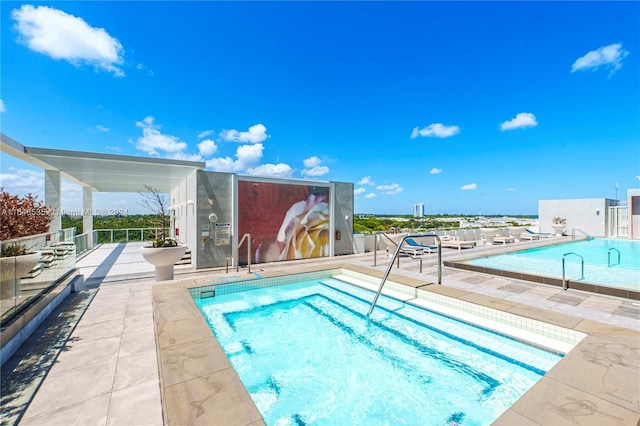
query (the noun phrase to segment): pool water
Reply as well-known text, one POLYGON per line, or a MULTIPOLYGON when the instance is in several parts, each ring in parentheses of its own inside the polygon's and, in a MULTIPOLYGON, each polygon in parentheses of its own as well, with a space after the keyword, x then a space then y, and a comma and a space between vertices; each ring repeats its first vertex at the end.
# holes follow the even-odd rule
POLYGON ((580 281, 632 290, 640 290, 640 241, 592 238, 592 239, 565 243, 469 260, 464 263, 495 269, 537 274, 557 278, 562 278, 562 257, 567 253, 572 252, 584 257, 584 279, 581 280, 581 262, 579 256, 569 255, 565 257, 565 278, 575 281, 580 281))
POLYGON ((374 293, 331 278, 233 293, 195 300, 268 425, 328 425, 383 424, 476 425, 489 424, 508 408, 563 356, 525 344, 514 339, 382 296, 370 318, 366 317, 374 293))

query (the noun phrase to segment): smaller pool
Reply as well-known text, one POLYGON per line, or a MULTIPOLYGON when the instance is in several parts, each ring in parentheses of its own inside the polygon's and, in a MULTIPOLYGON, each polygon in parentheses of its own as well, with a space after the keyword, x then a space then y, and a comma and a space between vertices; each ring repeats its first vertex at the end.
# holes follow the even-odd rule
POLYGON ((562 257, 568 253, 576 253, 584 258, 584 279, 580 281, 581 273, 581 262, 579 257, 574 255, 566 255, 565 260, 565 276, 568 280, 584 282, 636 291, 640 291, 640 241, 625 240, 593 238, 593 239, 577 241, 549 246, 468 260, 463 263, 494 269, 541 275, 562 279, 562 257))
POLYGON ((560 354, 529 345, 515 339, 383 296, 370 319, 366 315, 373 293, 333 278, 326 278, 261 288, 259 282, 247 285, 242 292, 237 284, 228 286, 231 292, 225 294, 225 286, 204 290, 193 297, 268 425, 286 425, 323 424, 329 425, 384 424, 482 425, 491 423, 534 384, 562 358, 560 354))

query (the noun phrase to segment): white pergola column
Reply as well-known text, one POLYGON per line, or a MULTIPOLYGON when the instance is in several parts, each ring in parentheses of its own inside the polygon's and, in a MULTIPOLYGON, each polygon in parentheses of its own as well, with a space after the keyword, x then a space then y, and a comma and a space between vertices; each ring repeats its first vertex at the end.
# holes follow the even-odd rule
POLYGON ((83 231, 87 236, 87 249, 93 249, 93 236, 92 195, 92 189, 89 187, 83 186, 83 231))
POLYGON ((61 230, 61 175, 59 170, 45 170, 45 205, 50 208, 54 209, 54 217, 49 227, 49 232, 56 232, 61 230))

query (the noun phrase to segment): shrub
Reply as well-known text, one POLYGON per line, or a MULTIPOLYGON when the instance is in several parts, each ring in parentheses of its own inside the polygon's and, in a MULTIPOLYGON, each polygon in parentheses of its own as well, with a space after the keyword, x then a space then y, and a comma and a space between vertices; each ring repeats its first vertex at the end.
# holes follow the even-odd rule
POLYGON ((8 240, 23 237, 45 233, 49 231, 49 226, 54 216, 53 209, 46 207, 42 201, 38 201, 36 196, 28 194, 23 197, 10 194, 3 189, 5 188, 0 188, 0 241, 8 240))

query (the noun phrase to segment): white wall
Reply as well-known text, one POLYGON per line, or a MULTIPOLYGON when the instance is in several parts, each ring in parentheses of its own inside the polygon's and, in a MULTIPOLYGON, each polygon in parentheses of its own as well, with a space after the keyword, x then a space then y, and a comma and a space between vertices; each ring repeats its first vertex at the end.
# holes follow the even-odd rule
POLYGON ((630 237, 636 240, 640 240, 640 189, 629 189, 628 192, 629 219, 631 227, 630 232, 630 237))
MULTIPOLYGON (((551 225, 553 217, 559 217, 567 219, 566 233, 570 234, 573 228, 580 230, 589 235, 595 237, 607 237, 607 232, 608 214, 610 205, 615 205, 615 200, 600 198, 593 199, 575 199, 553 200, 539 200, 538 207, 539 223, 541 232, 553 232, 551 225)), ((579 231, 576 235, 581 235, 579 231)))

